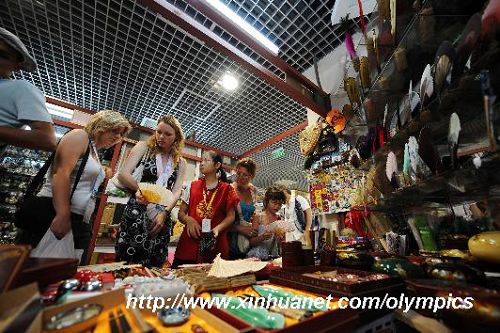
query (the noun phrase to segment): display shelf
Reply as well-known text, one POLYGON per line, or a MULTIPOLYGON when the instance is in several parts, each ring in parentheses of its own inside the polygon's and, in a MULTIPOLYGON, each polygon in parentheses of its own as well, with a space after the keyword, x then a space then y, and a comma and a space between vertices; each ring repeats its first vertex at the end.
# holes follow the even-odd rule
POLYGON ((0 160, 0 175, 4 177, 0 185, 0 209, 2 221, 10 226, 0 231, 0 238, 6 242, 13 242, 17 231, 13 224, 15 212, 18 208, 18 202, 23 198, 29 183, 43 165, 51 153, 9 146, 5 151, 0 160), (6 200, 13 203, 6 202, 6 200))
POLYGON ((37 174, 35 173, 33 174, 25 172, 18 172, 7 169, 3 168, 5 167, 0 166, 0 172, 6 173, 8 174, 21 176, 28 177, 33 177, 37 174))
POLYGON ((435 176, 430 177, 415 184, 395 191, 383 197, 379 203, 362 206, 354 207, 353 210, 384 211, 398 211, 404 208, 407 212, 416 207, 422 210, 449 208, 453 204, 457 204, 481 200, 487 197, 492 198, 500 198, 500 175, 497 170, 500 170, 500 159, 497 153, 495 158, 483 163, 479 169, 471 165, 466 166, 456 170, 450 170, 435 176))
MULTIPOLYGON (((396 134, 379 149, 374 153, 372 157, 364 162, 361 167, 362 170, 368 170, 373 164, 381 161, 391 149, 397 155, 401 153, 404 147, 404 143, 408 140, 409 136, 414 136, 418 137, 419 132, 424 126, 428 126, 431 130, 434 136, 434 143, 437 145, 442 144, 446 145, 450 115, 454 112, 458 114, 462 124, 461 139, 461 150, 466 151, 469 145, 478 144, 485 135, 486 131, 486 123, 483 108, 483 98, 477 71, 464 73, 458 80, 461 82, 455 88, 446 90, 439 96, 435 96, 425 108, 425 113, 418 111, 399 128, 396 134)), ((487 148, 483 144, 480 149, 471 149, 470 153, 483 151, 487 148)), ((499 112, 494 112, 496 123, 500 118, 499 112)), ((481 63, 476 65, 480 67, 481 63)), ((392 115, 396 112, 402 112, 397 110, 392 115)))

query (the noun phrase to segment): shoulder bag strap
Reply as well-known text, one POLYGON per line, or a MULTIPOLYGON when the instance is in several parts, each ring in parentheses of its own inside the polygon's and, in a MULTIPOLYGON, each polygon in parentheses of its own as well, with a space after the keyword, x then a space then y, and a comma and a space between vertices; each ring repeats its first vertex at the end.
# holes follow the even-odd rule
POLYGON ((26 189, 26 196, 35 195, 38 193, 43 182, 46 174, 55 157, 55 151, 51 153, 51 154, 42 167, 37 173, 26 189))
MULTIPOLYGON (((37 173, 33 179, 28 186, 26 192, 26 196, 32 195, 33 196, 38 193, 43 182, 46 174, 52 163, 55 157, 56 151, 54 151, 45 162, 41 169, 37 173)), ((90 151, 90 138, 89 143, 86 151, 83 157, 83 159, 76 176, 71 193, 70 197, 70 201, 77 186, 80 179, 89 157, 90 151)))
POLYGON ((82 161, 76 175, 74 183, 72 189, 70 197, 70 202, 76 189, 80 179, 82 175, 88 160, 90 153, 90 148, 91 144, 90 139, 89 139, 86 152, 85 153, 82 159, 82 161))

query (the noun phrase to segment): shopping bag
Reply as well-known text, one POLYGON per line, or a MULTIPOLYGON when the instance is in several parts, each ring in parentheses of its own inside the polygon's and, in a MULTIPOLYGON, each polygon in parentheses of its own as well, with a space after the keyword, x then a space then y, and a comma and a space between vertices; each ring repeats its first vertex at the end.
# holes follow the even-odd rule
MULTIPOLYGON (((250 245, 249 238, 242 234, 238 233, 237 238, 237 245, 240 252, 245 254, 246 253, 247 253, 250 247, 250 245)), ((251 226, 251 223, 241 221, 240 224, 243 225, 247 226, 251 226)))
POLYGON ((75 250, 74 245, 73 234, 70 230, 62 239, 58 240, 50 228, 49 228, 35 249, 33 249, 30 256, 32 257, 55 258, 73 258, 80 259, 81 255, 83 251, 77 251, 81 253, 79 253, 75 250))

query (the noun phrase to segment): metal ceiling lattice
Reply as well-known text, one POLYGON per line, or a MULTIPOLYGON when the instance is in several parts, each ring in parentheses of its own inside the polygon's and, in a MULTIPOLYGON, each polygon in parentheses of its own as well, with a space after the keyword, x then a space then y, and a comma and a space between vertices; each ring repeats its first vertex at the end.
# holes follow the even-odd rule
MULTIPOLYGON (((257 0, 220 0, 280 48, 279 56, 291 65, 302 72, 314 65, 314 59, 318 60, 322 58, 343 42, 343 31, 340 25, 331 26, 331 12, 336 0, 299 0, 279 1, 257 0)), ((184 1, 180 0, 167 0, 221 37, 284 80, 285 74, 249 48, 184 1)), ((350 21, 350 28, 359 28, 359 18, 350 21)), ((368 13, 365 17, 368 23, 372 21, 372 15, 368 13)))
POLYGON ((276 44, 280 49, 280 56, 286 61, 300 71, 304 71, 313 65, 313 57, 319 60, 334 49, 338 45, 343 41, 338 37, 341 33, 338 28, 331 25, 330 16, 335 0, 314 0, 278 1, 256 0, 221 0, 228 6, 276 44))
MULTIPOLYGON (((93 1, 75 0, 5 0, 0 3, 0 25, 17 34, 34 54, 39 66, 37 73, 20 73, 15 76, 30 80, 46 94, 94 110, 108 108, 121 111, 133 122, 140 123, 143 117, 156 118, 163 114, 172 114, 179 118, 187 135, 194 132, 198 141, 239 155, 278 134, 304 121, 306 117, 305 108, 265 82, 147 8, 133 0, 97 0, 93 1), (238 76, 241 85, 236 92, 228 93, 213 85, 227 70, 238 76)), ((330 25, 330 11, 335 1, 306 1, 222 0, 226 4, 280 47, 280 56, 300 71, 312 66, 314 57, 319 59, 341 43, 339 28, 330 25)), ((303 162, 298 150, 296 136, 292 136, 275 145, 283 145, 289 154, 281 161, 269 161, 266 156, 272 148, 253 154, 262 171, 256 181, 263 187, 281 179, 297 180, 300 188, 306 188, 301 169, 303 162)), ((263 66, 284 80, 284 73, 190 6, 184 0, 167 0, 263 66)))
POLYGON ((266 188, 277 182, 283 181, 293 183, 289 186, 294 189, 307 190, 308 186, 304 176, 304 172, 303 167, 305 159, 301 154, 298 145, 298 132, 268 147, 249 156, 256 162, 258 168, 254 183, 257 187, 266 188), (279 148, 283 148, 285 152, 285 156, 280 158, 274 159, 271 152, 279 148))
POLYGON ((178 117, 187 133, 195 130, 197 141, 229 151, 236 154, 241 154, 269 138, 302 122, 306 116, 305 108, 255 76, 174 26, 157 14, 131 0, 100 0, 95 2, 62 0, 49 2, 18 0, 9 0, 0 4, 0 24, 18 35, 33 51, 39 65, 38 73, 20 75, 36 84, 46 94, 94 110, 110 108, 123 112, 131 121, 139 123, 144 116, 155 118, 162 114, 169 113, 178 117), (214 84, 228 70, 239 78, 240 88, 231 94, 214 87, 214 84), (196 98, 183 98, 186 90, 206 101, 221 106, 208 109, 196 98))

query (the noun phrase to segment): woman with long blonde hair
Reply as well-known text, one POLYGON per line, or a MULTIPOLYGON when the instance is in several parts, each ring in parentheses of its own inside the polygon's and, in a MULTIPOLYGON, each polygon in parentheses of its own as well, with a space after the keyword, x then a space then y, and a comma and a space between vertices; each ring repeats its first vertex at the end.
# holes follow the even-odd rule
POLYGON ((132 175, 137 167, 142 163, 144 168, 139 182, 155 183, 173 192, 173 198, 167 207, 148 203, 140 193, 133 195, 126 205, 120 225, 116 247, 116 260, 142 264, 149 267, 154 266, 161 267, 166 260, 172 227, 170 213, 180 196, 186 171, 186 163, 181 155, 185 139, 181 125, 174 116, 164 116, 159 119, 155 132, 147 141, 140 141, 134 146, 119 173, 118 177, 120 182, 133 193, 137 193, 139 187, 138 182, 132 175))

